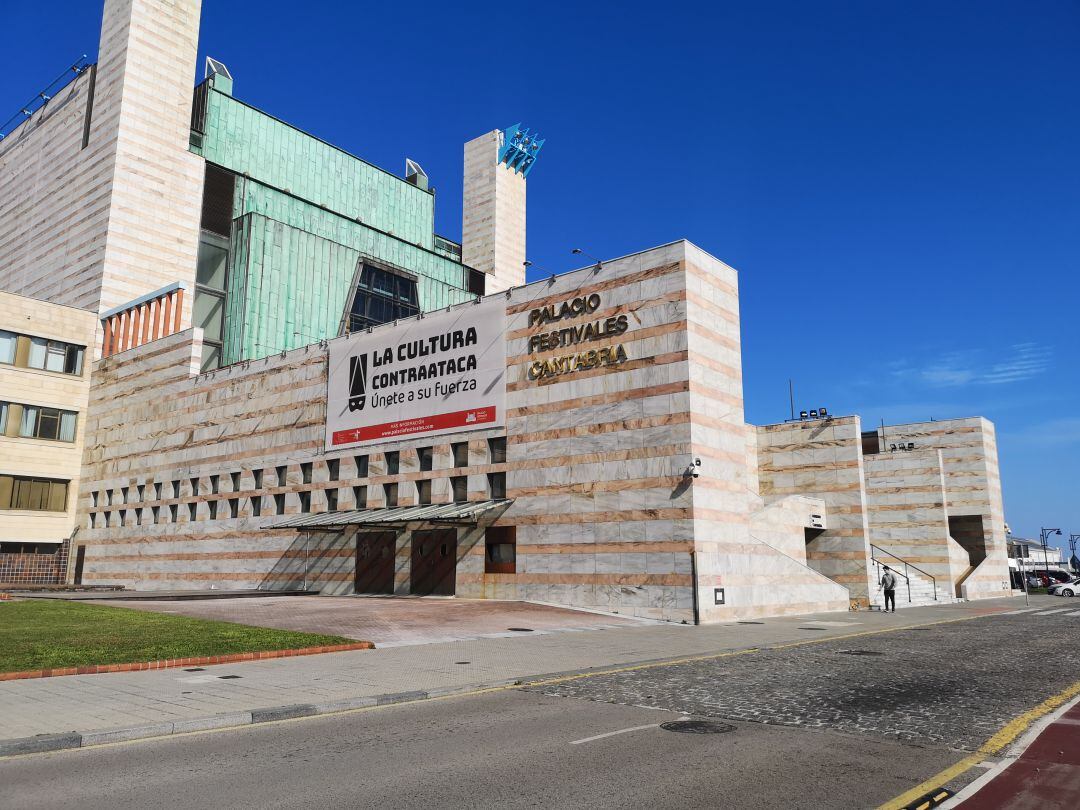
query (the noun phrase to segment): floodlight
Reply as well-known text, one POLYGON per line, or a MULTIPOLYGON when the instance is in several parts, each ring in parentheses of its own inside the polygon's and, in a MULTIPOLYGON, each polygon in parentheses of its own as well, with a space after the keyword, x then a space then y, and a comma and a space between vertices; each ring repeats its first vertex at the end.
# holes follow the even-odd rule
POLYGON ((808 418, 808 414, 806 410, 801 410, 800 413, 800 419, 804 420, 808 418))
POLYGON ((818 418, 818 411, 815 409, 811 409, 809 413, 810 419, 814 419, 818 418))
POLYGON ((819 411, 820 416, 824 418, 824 417, 828 416, 828 412, 826 408, 825 407, 821 407, 820 406, 819 411))

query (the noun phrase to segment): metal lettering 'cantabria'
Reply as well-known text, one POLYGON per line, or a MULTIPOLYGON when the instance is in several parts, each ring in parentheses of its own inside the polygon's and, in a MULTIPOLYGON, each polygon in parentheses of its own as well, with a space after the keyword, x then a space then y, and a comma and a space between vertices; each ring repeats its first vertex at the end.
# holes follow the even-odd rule
POLYGON ((494 299, 376 330, 372 334, 358 333, 348 339, 330 342, 326 446, 333 449, 478 428, 505 425, 505 305, 494 299))

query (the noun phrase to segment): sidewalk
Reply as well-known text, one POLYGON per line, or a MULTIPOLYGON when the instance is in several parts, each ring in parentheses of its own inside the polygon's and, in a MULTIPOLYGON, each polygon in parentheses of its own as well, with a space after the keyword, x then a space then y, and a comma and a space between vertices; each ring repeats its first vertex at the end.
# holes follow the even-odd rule
POLYGON ((1003 612, 1017 607, 1016 601, 1009 598, 957 605, 907 609, 897 614, 834 613, 767 619, 754 623, 705 626, 652 625, 479 639, 213 666, 196 671, 174 670, 71 676, 0 683, 0 756, 233 726, 463 692, 553 674, 844 635, 1003 612))

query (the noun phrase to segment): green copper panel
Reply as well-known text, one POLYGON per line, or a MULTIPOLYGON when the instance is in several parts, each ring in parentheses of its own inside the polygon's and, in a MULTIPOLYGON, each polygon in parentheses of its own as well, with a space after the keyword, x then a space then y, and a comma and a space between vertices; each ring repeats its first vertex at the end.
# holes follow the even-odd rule
POLYGON ((471 300, 474 296, 464 289, 464 267, 436 253, 424 250, 251 181, 238 181, 236 188, 236 209, 228 297, 223 364, 265 356, 339 334, 346 306, 351 302, 357 263, 360 257, 411 272, 418 277, 419 304, 424 312, 471 300))
POLYGON ((210 162, 351 218, 410 243, 429 249, 434 247, 434 198, 432 194, 254 108, 214 88, 212 82, 208 93, 205 132, 198 152, 210 162))
POLYGON ((420 308, 426 312, 472 299, 457 243, 434 236, 434 195, 229 96, 214 78, 208 81, 204 133, 191 148, 211 163, 236 173, 222 364, 266 356, 339 334, 345 308, 351 303, 357 262, 362 258, 409 272, 417 277, 420 308))

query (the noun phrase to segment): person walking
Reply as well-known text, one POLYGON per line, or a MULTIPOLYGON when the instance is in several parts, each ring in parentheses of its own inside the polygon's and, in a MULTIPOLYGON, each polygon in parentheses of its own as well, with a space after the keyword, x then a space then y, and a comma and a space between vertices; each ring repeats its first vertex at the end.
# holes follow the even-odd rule
POLYGON ((880 584, 884 592, 884 612, 889 612, 890 603, 894 614, 896 609, 895 592, 897 581, 897 577, 888 566, 883 566, 883 573, 880 584))

